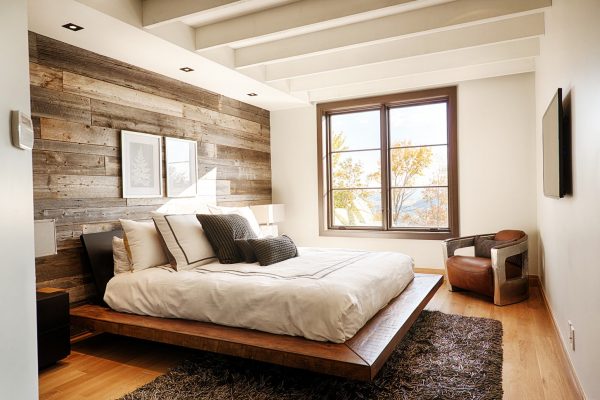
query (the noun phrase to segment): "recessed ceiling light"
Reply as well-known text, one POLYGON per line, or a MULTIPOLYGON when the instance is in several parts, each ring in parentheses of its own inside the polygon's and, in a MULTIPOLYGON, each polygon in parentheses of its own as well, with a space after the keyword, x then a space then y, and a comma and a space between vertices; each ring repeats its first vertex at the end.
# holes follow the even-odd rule
POLYGON ((191 72, 195 70, 189 67, 183 67, 181 68, 180 69, 180 70, 186 72, 191 72))
POLYGON ((67 24, 61 26, 72 31, 78 31, 84 29, 84 28, 75 24, 71 23, 67 23, 67 24))
POLYGON ((257 96, 257 93, 251 92, 253 93, 247 93, 247 95, 252 97, 257 96))

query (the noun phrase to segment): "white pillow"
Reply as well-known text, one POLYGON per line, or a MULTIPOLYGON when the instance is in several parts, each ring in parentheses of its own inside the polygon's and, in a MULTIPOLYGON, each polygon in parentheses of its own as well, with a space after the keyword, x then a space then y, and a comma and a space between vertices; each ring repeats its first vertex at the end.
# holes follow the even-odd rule
POLYGON ((162 266, 169 263, 167 256, 162 247, 161 240, 153 221, 144 221, 140 222, 120 219, 124 234, 124 241, 132 266, 133 272, 157 266, 162 266))
POLYGON ((113 255, 114 267, 114 275, 121 273, 127 272, 131 272, 132 268, 123 239, 115 236, 112 240, 113 255))
POLYGON ((251 228, 258 237, 262 237, 260 226, 253 212, 248 206, 244 207, 232 207, 218 206, 208 205, 208 208, 212 215, 229 214, 234 214, 239 215, 247 219, 251 228))
POLYGON ((213 262, 217 260, 216 255, 202 228, 202 227, 195 214, 191 214, 183 215, 179 214, 171 215, 160 215, 154 214, 153 219, 157 229, 162 238, 162 242, 169 252, 169 259, 172 267, 179 271, 191 269, 195 267, 213 262))

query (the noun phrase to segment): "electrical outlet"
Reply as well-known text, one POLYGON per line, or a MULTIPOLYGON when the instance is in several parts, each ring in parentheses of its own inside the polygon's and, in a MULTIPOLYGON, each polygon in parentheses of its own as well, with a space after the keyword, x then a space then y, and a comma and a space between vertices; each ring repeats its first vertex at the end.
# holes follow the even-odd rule
POLYGON ((575 329, 571 321, 568 321, 569 327, 569 339, 571 346, 572 351, 575 351, 575 329))

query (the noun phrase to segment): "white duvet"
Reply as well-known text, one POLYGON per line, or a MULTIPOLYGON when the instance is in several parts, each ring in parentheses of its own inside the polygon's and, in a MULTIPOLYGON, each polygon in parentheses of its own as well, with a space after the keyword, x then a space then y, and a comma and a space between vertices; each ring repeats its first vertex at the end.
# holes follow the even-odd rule
POLYGON ((131 273, 118 274, 109 281, 104 298, 105 302, 116 311, 170 318, 179 318, 211 322, 223 325, 248 328, 279 334, 302 336, 308 339, 341 343, 350 338, 371 318, 404 290, 414 277, 412 259, 402 253, 353 251, 349 250, 302 248, 298 257, 265 267, 254 264, 239 263, 230 265, 215 263, 200 266, 190 271, 175 271, 170 268, 152 268, 131 273))

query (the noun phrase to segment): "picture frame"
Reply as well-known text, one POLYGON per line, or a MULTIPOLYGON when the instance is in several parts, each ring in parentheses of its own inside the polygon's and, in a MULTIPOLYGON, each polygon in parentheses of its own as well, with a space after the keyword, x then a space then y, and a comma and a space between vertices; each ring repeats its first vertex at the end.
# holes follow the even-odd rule
POLYGON ((197 141, 166 137, 165 138, 166 168, 167 197, 196 197, 198 193, 197 145, 197 141))
POLYGON ((121 149, 123 198, 150 198, 163 196, 162 163, 162 137, 154 135, 137 132, 121 130, 121 149))

